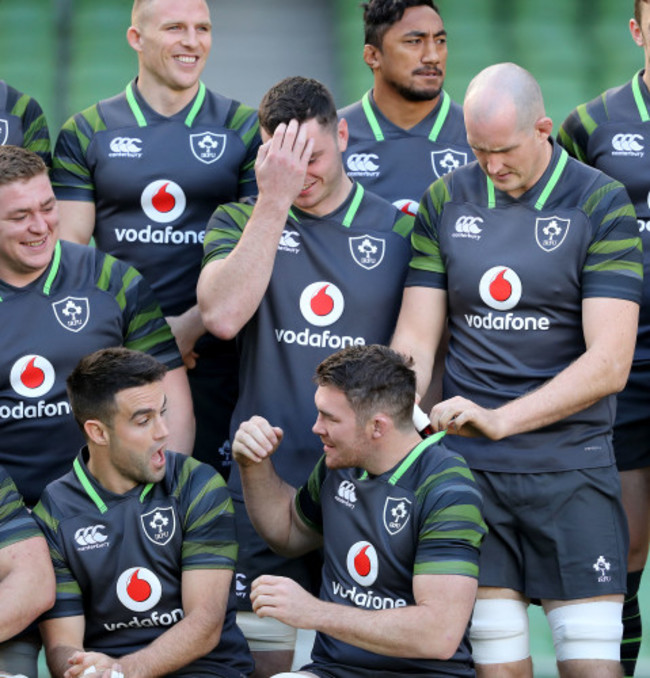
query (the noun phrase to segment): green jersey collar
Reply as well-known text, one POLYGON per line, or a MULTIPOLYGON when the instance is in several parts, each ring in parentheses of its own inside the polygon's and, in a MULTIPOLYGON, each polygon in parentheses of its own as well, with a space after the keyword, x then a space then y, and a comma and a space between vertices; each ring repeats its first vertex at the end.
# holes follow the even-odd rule
MULTIPOLYGON (((134 81, 128 83, 126 90, 126 96, 128 104, 134 116, 139 127, 146 127, 148 123, 135 94, 133 85, 134 81)), ((185 119, 184 124, 191 128, 197 115, 203 104, 206 96, 206 87, 203 82, 200 82, 198 91, 190 110, 185 119)))
MULTIPOLYGON (((59 240, 57 240, 54 249, 53 255, 46 278, 45 279, 42 290, 45 297, 50 295, 51 288, 60 268, 61 254, 61 245, 59 240)), ((0 303, 4 300, 0 297, 0 303)))
MULTIPOLYGON (((448 94, 443 90, 441 93, 441 101, 438 113, 428 136, 429 140, 432 142, 436 142, 440 132, 447 118, 451 104, 451 100, 448 94)), ((384 141, 385 138, 370 99, 370 92, 368 91, 362 96, 362 106, 369 125, 377 142, 384 141)))
POLYGON ((650 114, 649 116, 647 105, 643 95, 641 87, 642 75, 641 69, 632 80, 632 89, 636 105, 642 122, 650 121, 650 114))

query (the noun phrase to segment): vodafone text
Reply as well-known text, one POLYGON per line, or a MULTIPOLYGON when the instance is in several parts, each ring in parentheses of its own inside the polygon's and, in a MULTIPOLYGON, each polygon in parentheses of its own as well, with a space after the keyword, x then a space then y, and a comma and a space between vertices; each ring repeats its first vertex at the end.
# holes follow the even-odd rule
POLYGON ((174 230, 172 226, 167 226, 163 229, 155 229, 149 224, 144 229, 126 228, 116 228, 115 231, 117 242, 136 242, 144 243, 181 245, 190 244, 199 244, 203 243, 205 235, 204 231, 199 232, 193 231, 180 231, 174 230))
POLYGON ((10 419, 20 420, 24 419, 49 418, 69 415, 71 412, 69 403, 66 401, 61 401, 57 403, 48 403, 40 399, 37 404, 27 405, 22 401, 12 407, 6 406, 0 406, 0 419, 10 419))
POLYGON ((407 606, 407 601, 401 598, 395 599, 374 594, 372 590, 365 591, 354 586, 350 588, 346 588, 339 582, 332 581, 332 589, 334 594, 342 599, 349 599, 355 606, 370 609, 389 609, 403 607, 407 606))
POLYGON ((543 317, 537 318, 530 316, 516 316, 512 313, 496 314, 490 312, 484 315, 474 315, 466 314, 464 316, 468 326, 472 328, 501 331, 534 331, 538 330, 543 331, 550 329, 550 322, 548 318, 543 317))
POLYGON ((342 336, 331 334, 329 330, 325 330, 322 332, 316 332, 307 327, 303 331, 297 332, 291 330, 279 329, 275 328, 275 332, 278 343, 293 344, 295 343, 302 346, 325 347, 336 350, 342 348, 355 345, 365 345, 365 339, 361 337, 342 336))
POLYGON ((184 614, 182 609, 176 608, 170 612, 160 614, 155 611, 151 613, 150 617, 140 618, 134 616, 129 622, 105 623, 104 628, 110 632, 130 628, 140 628, 164 626, 171 626, 175 624, 183 618, 184 614))

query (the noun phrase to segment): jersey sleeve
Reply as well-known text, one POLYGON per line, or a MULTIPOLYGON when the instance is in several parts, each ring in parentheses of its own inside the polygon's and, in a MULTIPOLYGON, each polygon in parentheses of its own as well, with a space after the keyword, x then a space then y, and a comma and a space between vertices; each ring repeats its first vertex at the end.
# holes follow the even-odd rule
POLYGON ((49 167, 52 163, 51 152, 51 144, 49 132, 45 115, 39 103, 33 98, 27 95, 16 92, 18 96, 10 112, 18 117, 22 120, 23 132, 23 146, 28 149, 38 154, 49 167))
POLYGON ((235 532, 233 504, 224 480, 221 475, 209 466, 189 457, 183 457, 178 484, 175 491, 179 498, 183 523, 182 570, 203 569, 223 569, 234 570, 238 552, 238 545, 235 532))
POLYGON ((487 528, 482 516, 482 498, 470 470, 462 457, 448 455, 428 473, 419 487, 417 495, 421 505, 421 516, 418 542, 413 574, 448 574, 478 577, 479 548, 487 528))
POLYGON ((80 586, 74 577, 65 558, 65 552, 60 541, 59 521, 54 514, 52 501, 46 488, 39 502, 34 509, 33 514, 46 539, 53 565, 56 579, 56 596, 54 606, 43 615, 41 619, 78 616, 84 616, 83 600, 80 586))
POLYGON ((154 295, 148 284, 136 269, 116 259, 110 255, 97 253, 100 257, 99 276, 97 286, 112 295, 122 310, 124 347, 148 353, 171 369, 182 366, 182 359, 170 328, 154 295))
POLYGON ((4 469, 0 465, 0 549, 36 536, 41 536, 41 532, 26 508, 14 482, 4 469))
POLYGON ((321 499, 321 489, 327 473, 327 469, 324 456, 322 456, 310 475, 306 484, 298 489, 295 499, 296 509, 300 517, 306 525, 321 534, 323 533, 323 525, 321 499))
POLYGON ((593 190, 582 207, 591 221, 594 233, 583 268, 583 298, 603 297, 623 299, 640 303, 642 294, 643 276, 642 245, 634 209, 622 184, 601 174, 601 181, 595 184, 593 190))
POLYGON ((241 203, 230 203, 219 207, 212 216, 207 226, 203 245, 204 251, 202 266, 214 260, 224 259, 235 248, 252 213, 252 205, 241 203))
POLYGON ((257 112, 254 108, 236 102, 236 106, 228 123, 228 127, 236 131, 240 136, 246 148, 246 152, 244 160, 240 167, 239 180, 239 199, 256 195, 257 191, 256 178, 254 168, 258 150, 261 142, 257 112))
POLYGON ((95 202, 94 194, 95 190, 91 170, 87 162, 87 154, 88 148, 96 131, 106 128, 100 117, 97 106, 93 106, 69 119, 63 126, 58 136, 55 147, 51 177, 56 197, 60 200, 73 200, 89 202, 95 202))
POLYGON ((588 145, 589 137, 597 127, 596 123, 588 113, 586 104, 582 104, 573 110, 562 124, 557 135, 557 140, 560 146, 564 147, 571 156, 587 164, 590 164, 588 156, 588 145))
POLYGON ((447 285, 446 269, 440 251, 437 228, 445 203, 451 199, 445 177, 433 183, 424 195, 417 213, 411 239, 411 256, 405 286, 422 286, 446 289, 447 285))

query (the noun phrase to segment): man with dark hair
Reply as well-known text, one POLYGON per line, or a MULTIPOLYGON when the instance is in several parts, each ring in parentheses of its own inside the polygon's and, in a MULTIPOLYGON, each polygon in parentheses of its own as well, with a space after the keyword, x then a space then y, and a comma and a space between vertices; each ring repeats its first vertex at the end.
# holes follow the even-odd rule
POLYGON ((45 116, 39 103, 33 98, 8 85, 5 81, 0 80, 0 145, 14 145, 24 147, 38 154, 48 166, 51 165, 51 153, 49 132, 45 116))
MULTIPOLYGON (((279 475, 292 484, 300 484, 318 458, 310 430, 312 415, 310 377, 317 364, 334 349, 353 344, 388 343, 395 322, 407 263, 412 219, 346 177, 341 156, 347 141, 347 123, 338 121, 332 95, 316 80, 292 76, 272 87, 261 102, 260 113, 263 141, 255 167, 260 194, 254 201, 219 207, 206 232, 204 265, 198 284, 198 299, 206 327, 220 338, 238 337, 241 352, 240 393, 230 429, 234 434, 240 422, 258 414, 280 424, 285 432, 285 445, 276 460, 279 475)), ((273 554, 250 525, 243 502, 238 471, 234 466, 229 483, 234 502, 241 550, 237 576, 241 624, 256 656, 257 676, 267 676, 290 667, 295 631, 266 619, 259 634, 246 628, 246 623, 260 624, 250 610, 250 582, 263 571, 291 575, 309 589, 321 568, 314 555, 291 561, 273 554), (268 639, 277 633, 279 640, 268 639)))
POLYGON ((484 496, 484 515, 490 530, 481 549, 479 588, 470 632, 478 676, 532 676, 527 610, 530 601, 541 599, 552 633, 561 678, 619 677, 621 610, 625 587, 627 530, 611 442, 615 393, 624 386, 632 359, 642 285, 642 256, 633 209, 621 183, 572 159, 550 139, 552 120, 546 116, 541 89, 530 73, 511 62, 485 68, 470 83, 464 101, 465 126, 477 161, 434 183, 423 199, 412 240, 413 255, 392 347, 414 357, 420 391, 426 390, 438 341, 448 323, 451 337, 445 366, 444 399, 434 407, 430 417, 436 430, 447 430, 446 444, 466 459, 484 496), (460 224, 474 223, 475 234, 462 231, 460 224))
POLYGON ((650 207, 648 200, 648 187, 650 180, 650 154, 648 144, 650 136, 650 5, 646 0, 634 0, 634 15, 629 24, 633 40, 644 51, 644 68, 625 84, 606 91, 593 100, 574 109, 559 129, 558 142, 574 157, 599 169, 624 184, 635 209, 644 252, 644 287, 634 359, 626 388, 617 396, 616 419, 613 434, 614 451, 621 481, 622 495, 630 533, 630 546, 628 558, 627 590, 623 610, 624 628, 621 655, 625 676, 633 676, 642 638, 641 612, 638 595, 642 575, 648 556, 650 528, 650 431, 648 415, 650 408, 650 207))
POLYGON ((40 623, 48 664, 54 678, 71 678, 93 671, 106 671, 118 660, 127 678, 152 676, 245 678, 253 666, 244 638, 236 626, 232 575, 237 554, 232 505, 223 478, 210 467, 187 456, 167 450, 167 398, 164 388, 165 367, 149 355, 123 348, 103 349, 83 358, 66 380, 73 412, 84 433, 86 444, 74 461, 73 469, 47 487, 33 512, 47 539, 57 578, 56 602, 40 623))
POLYGON ((415 392, 415 375, 408 360, 386 346, 353 346, 328 357, 317 367, 315 401, 318 414, 312 431, 321 438, 324 453, 304 485, 297 491, 276 474, 271 457, 283 444, 283 430, 257 415, 241 425, 233 441, 233 455, 240 467, 246 506, 255 527, 276 551, 292 557, 322 546, 324 553, 322 585, 318 599, 288 578, 265 574, 254 580, 251 595, 255 612, 261 617, 272 617, 296 627, 318 630, 311 663, 297 673, 284 673, 280 676, 304 675, 337 678, 384 676, 474 676, 467 631, 477 586, 479 544, 484 534, 480 494, 463 459, 437 443, 444 434, 421 440, 411 421, 415 392))
POLYGON ((62 237, 87 245, 93 235, 99 248, 135 266, 153 289, 171 327, 188 370, 196 416, 196 440, 193 455, 227 475, 230 463, 228 429, 237 391, 237 358, 234 342, 221 342, 205 333, 196 303, 196 285, 200 270, 205 227, 216 206, 257 193, 253 167, 260 140, 255 109, 210 90, 200 81, 211 47, 212 24, 207 0, 136 0, 126 38, 138 58, 138 75, 121 94, 101 101, 71 118, 63 127, 55 147, 52 180, 62 211, 62 237))
POLYGON ((432 181, 474 158, 466 140, 462 111, 443 89, 447 56, 447 35, 437 7, 431 0, 372 0, 364 5, 365 43, 363 57, 373 74, 373 88, 359 101, 339 111, 339 115, 348 122, 349 141, 345 156, 347 174, 405 211, 415 214, 421 196, 432 181))

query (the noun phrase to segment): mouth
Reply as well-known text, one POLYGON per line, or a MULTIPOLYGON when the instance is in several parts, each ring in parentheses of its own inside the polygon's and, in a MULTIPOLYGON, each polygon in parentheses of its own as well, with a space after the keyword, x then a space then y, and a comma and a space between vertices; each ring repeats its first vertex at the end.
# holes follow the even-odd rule
POLYGON ((165 453, 165 449, 166 448, 162 447, 157 449, 154 453, 151 458, 152 465, 157 469, 165 468, 166 460, 165 453))
POLYGON ((302 195, 308 193, 313 186, 317 183, 315 180, 311 180, 313 181, 306 181, 301 190, 300 195, 302 195))
POLYGON ((37 249, 43 247, 46 243, 48 239, 47 235, 42 238, 38 240, 25 241, 21 242, 21 245, 33 249, 37 249))
POLYGON ((179 55, 174 57, 174 60, 180 63, 188 65, 195 65, 199 61, 199 57, 195 55, 179 55))

